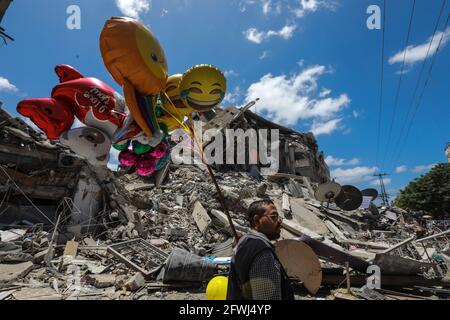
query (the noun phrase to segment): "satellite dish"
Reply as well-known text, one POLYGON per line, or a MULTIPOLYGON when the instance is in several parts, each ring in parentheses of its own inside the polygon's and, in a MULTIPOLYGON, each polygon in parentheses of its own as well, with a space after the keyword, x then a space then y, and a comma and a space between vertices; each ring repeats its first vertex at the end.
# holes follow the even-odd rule
POLYGON ((370 189, 365 189, 361 191, 363 196, 372 197, 372 201, 376 199, 378 196, 378 191, 376 189, 368 188, 370 189))
POLYGON ((276 254, 289 277, 295 278, 303 283, 310 294, 316 294, 320 287, 322 282, 322 270, 319 259, 312 249, 308 245, 301 241, 291 239, 287 239, 276 242, 276 254))
POLYGON ((314 195, 317 200, 320 201, 325 202, 329 202, 333 201, 335 197, 339 195, 341 191, 341 187, 338 183, 334 182, 328 182, 318 186, 317 190, 316 190, 314 195))
POLYGON ((355 210, 361 206, 363 200, 363 196, 360 190, 355 187, 350 185, 346 185, 341 187, 341 191, 339 195, 335 198, 335 202, 338 207, 345 211, 350 211, 355 210))

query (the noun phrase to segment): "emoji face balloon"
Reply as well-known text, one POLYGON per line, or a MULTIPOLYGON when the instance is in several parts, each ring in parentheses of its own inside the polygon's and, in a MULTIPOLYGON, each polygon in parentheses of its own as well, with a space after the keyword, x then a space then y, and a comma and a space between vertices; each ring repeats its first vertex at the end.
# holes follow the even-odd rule
POLYGON ((187 108, 181 100, 180 94, 180 90, 179 86, 183 75, 181 74, 177 74, 170 76, 168 79, 164 90, 167 95, 170 99, 172 103, 173 104, 169 103, 164 95, 162 96, 162 100, 165 107, 172 107, 172 104, 178 109, 179 114, 183 111, 179 109, 187 109, 187 108))
POLYGON ((164 51, 153 33, 145 26, 141 23, 131 18, 119 17, 114 17, 106 22, 100 37, 100 46, 102 55, 105 65, 117 83, 123 86, 126 80, 141 93, 147 95, 151 95, 156 94, 163 90, 167 80, 168 74, 167 62, 164 51))
POLYGON ((181 99, 185 105, 189 108, 191 112, 204 112, 212 109, 222 102, 225 96, 226 88, 226 80, 224 75, 220 70, 213 66, 209 65, 199 65, 193 67, 183 74, 180 84, 180 91, 181 99))

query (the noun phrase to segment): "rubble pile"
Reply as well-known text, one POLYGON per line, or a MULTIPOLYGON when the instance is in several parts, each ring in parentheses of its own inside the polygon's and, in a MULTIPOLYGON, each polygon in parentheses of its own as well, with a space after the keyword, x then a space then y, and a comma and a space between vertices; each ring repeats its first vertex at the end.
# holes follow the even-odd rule
MULTIPOLYGON (((214 276, 227 273, 235 239, 212 179, 201 166, 171 164, 163 177, 142 178, 131 172, 93 169, 81 161, 72 174, 73 196, 52 201, 53 210, 42 211, 46 204, 44 199, 28 190, 11 174, 0 182, 2 203, 0 209, 0 300, 57 299, 205 299, 205 286, 214 276), (34 221, 23 215, 24 209, 19 207, 13 220, 2 220, 2 213, 18 202, 24 204, 24 195, 37 216, 50 211, 54 215, 44 215, 51 221, 34 221), (95 200, 95 210, 81 201, 87 197, 89 205, 95 200), (3 191, 15 181, 10 195, 3 191)), ((252 202, 259 199, 273 199, 283 220, 280 242, 305 243, 312 253, 293 263, 297 268, 287 270, 293 281, 297 299, 395 300, 402 299, 450 299, 450 233, 445 222, 428 223, 421 213, 410 212, 394 207, 361 209, 345 212, 331 203, 322 203, 314 199, 314 193, 319 183, 329 180, 326 166, 316 147, 303 147, 303 159, 311 158, 309 171, 295 159, 279 173, 263 177, 254 170, 238 171, 223 167, 217 168, 214 172, 238 236, 249 231, 246 211, 252 202), (313 264, 315 258, 320 268, 309 274, 298 272, 313 264), (320 286, 313 290, 310 282, 318 277, 320 286), (378 281, 376 267, 381 273, 378 281)), ((17 165, 17 159, 9 158, 6 164, 2 153, 1 167, 24 173, 33 179, 33 173, 17 165)), ((53 177, 64 171, 58 161, 49 170, 55 170, 53 177)), ((253 115, 245 120, 254 126, 258 125, 253 115)), ((289 133, 290 137, 299 141, 305 137, 289 133)), ((0 152, 12 140, 2 140, 0 152)), ((0 124, 1 133, 12 131, 0 124)), ((56 154, 72 155, 65 149, 56 154)), ((295 143, 287 141, 287 155, 290 147, 295 143)))

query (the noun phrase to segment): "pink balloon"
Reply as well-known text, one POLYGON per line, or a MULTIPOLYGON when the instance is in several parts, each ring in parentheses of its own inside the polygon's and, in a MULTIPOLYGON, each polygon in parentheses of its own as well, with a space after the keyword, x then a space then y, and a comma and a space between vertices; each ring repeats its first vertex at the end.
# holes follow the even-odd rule
POLYGON ((158 145, 150 152, 150 156, 151 156, 156 159, 161 159, 166 153, 168 149, 168 145, 165 143, 163 142, 158 145))
POLYGON ((136 165, 137 159, 137 155, 135 155, 132 151, 128 150, 125 150, 121 152, 120 151, 118 159, 121 165, 125 167, 131 167, 136 165))
POLYGON ((157 160, 149 157, 143 156, 141 156, 136 165, 136 172, 139 176, 143 176, 146 177, 152 175, 154 172, 157 164, 157 160))

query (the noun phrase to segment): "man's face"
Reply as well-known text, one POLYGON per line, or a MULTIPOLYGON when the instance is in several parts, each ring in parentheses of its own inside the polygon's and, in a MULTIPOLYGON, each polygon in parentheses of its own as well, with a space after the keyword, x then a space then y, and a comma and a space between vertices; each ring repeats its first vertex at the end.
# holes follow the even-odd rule
POLYGON ((255 226, 256 230, 266 235, 269 240, 275 240, 280 237, 281 227, 281 220, 279 217, 276 207, 273 205, 266 205, 265 208, 266 209, 264 214, 255 216, 255 226))

